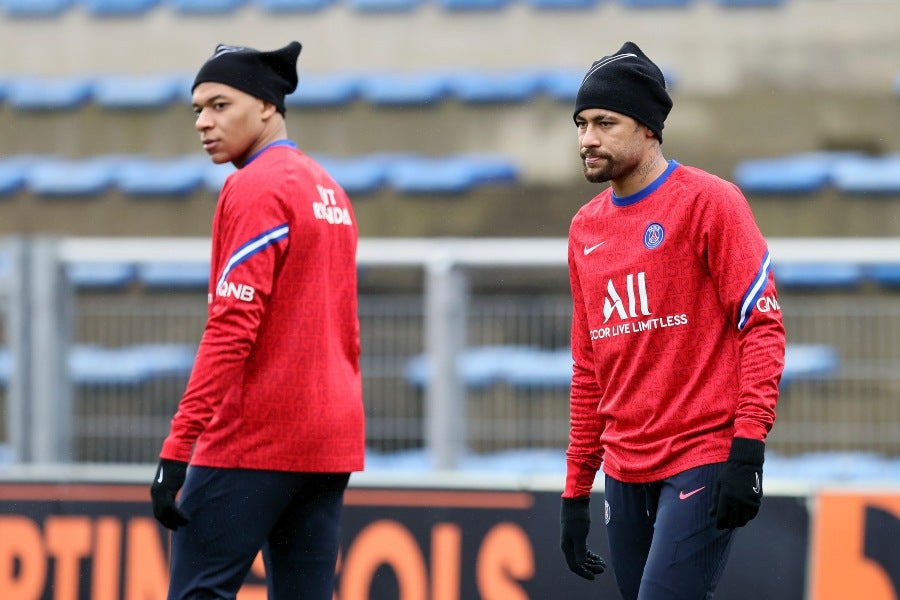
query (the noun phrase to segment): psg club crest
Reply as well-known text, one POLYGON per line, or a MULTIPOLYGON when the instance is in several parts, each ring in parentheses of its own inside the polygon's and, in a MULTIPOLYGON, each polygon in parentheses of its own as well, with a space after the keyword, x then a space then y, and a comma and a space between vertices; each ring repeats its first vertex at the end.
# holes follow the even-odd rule
POLYGON ((646 248, 651 250, 657 248, 663 242, 665 233, 663 227, 657 223, 650 223, 644 232, 643 241, 646 248))

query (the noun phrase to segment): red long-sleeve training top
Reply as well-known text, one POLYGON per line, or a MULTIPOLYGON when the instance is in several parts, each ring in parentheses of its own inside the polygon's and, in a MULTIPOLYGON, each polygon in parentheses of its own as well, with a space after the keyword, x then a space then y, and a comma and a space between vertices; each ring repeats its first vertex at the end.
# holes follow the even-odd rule
POLYGON ((356 270, 357 228, 350 202, 340 186, 315 162, 284 139, 265 148, 226 180, 216 208, 213 223, 208 318, 191 375, 160 456, 203 466, 305 472, 350 472, 364 468, 364 419, 359 358, 360 353, 356 270))
POLYGON ((763 440, 773 425, 784 358, 785 334, 767 247, 745 199, 736 186, 703 171, 670 161, 668 169, 653 184, 632 196, 618 199, 608 187, 578 212, 571 222, 568 250, 573 307, 572 339, 573 373, 570 397, 570 441, 567 451, 567 478, 564 497, 587 496, 602 462, 604 472, 620 481, 637 483, 660 480, 690 468, 726 460, 734 436, 763 440))

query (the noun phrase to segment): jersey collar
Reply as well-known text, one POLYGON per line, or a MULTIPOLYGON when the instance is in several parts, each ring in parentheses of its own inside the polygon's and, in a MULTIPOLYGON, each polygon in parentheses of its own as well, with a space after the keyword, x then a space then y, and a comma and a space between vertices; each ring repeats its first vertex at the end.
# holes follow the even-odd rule
POLYGON ((680 165, 676 160, 669 160, 667 169, 649 185, 636 193, 622 197, 618 196, 612 191, 612 204, 622 207, 634 204, 647 197, 662 185, 673 171, 680 165))
POLYGON ((249 157, 243 166, 247 166, 249 164, 267 150, 273 147, 278 146, 286 146, 291 147, 296 149, 297 145, 290 140, 286 139, 281 139, 283 140, 278 140, 267 145, 249 157))

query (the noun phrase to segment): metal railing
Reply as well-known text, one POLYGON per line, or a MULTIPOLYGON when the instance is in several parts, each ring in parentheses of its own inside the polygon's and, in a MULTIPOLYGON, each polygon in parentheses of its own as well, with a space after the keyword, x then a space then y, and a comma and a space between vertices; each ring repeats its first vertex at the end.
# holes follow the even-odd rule
MULTIPOLYGON (((565 239, 446 239, 405 240, 361 239, 359 250, 362 363, 367 421, 367 445, 374 452, 424 451, 435 468, 456 469, 466 455, 517 449, 564 450, 568 431, 568 390, 564 377, 522 379, 469 378, 459 362, 473 349, 530 349, 547 358, 567 350, 570 321, 565 239)), ((195 349, 206 318, 206 290, 149 290, 137 281, 113 290, 73 288, 65 276, 69 266, 95 263, 207 262, 210 243, 197 239, 6 239, 1 340, 12 360, 0 398, 0 446, 18 463, 137 463, 154 461, 188 377, 184 366, 149 377, 125 378, 129 364, 114 357, 98 377, 79 376, 71 360, 81 350, 155 346, 195 349)), ((780 289, 789 343, 834 347, 841 362, 833 371, 795 380, 784 387, 770 446, 784 453, 850 449, 900 455, 900 305, 891 289, 869 289, 839 292, 796 292, 780 289)), ((769 240, 775 262, 900 262, 900 244, 892 240, 769 240)))

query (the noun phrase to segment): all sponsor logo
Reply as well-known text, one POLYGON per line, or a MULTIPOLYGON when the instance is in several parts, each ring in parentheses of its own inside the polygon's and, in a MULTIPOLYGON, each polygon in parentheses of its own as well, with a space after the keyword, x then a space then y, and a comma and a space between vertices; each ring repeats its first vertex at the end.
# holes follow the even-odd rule
POLYGON ((617 282, 610 278, 607 284, 603 310, 604 318, 603 327, 589 330, 591 339, 596 340, 656 330, 667 327, 686 325, 689 321, 686 314, 667 315, 659 317, 654 316, 648 294, 645 271, 634 274, 627 274, 623 281, 617 282))

